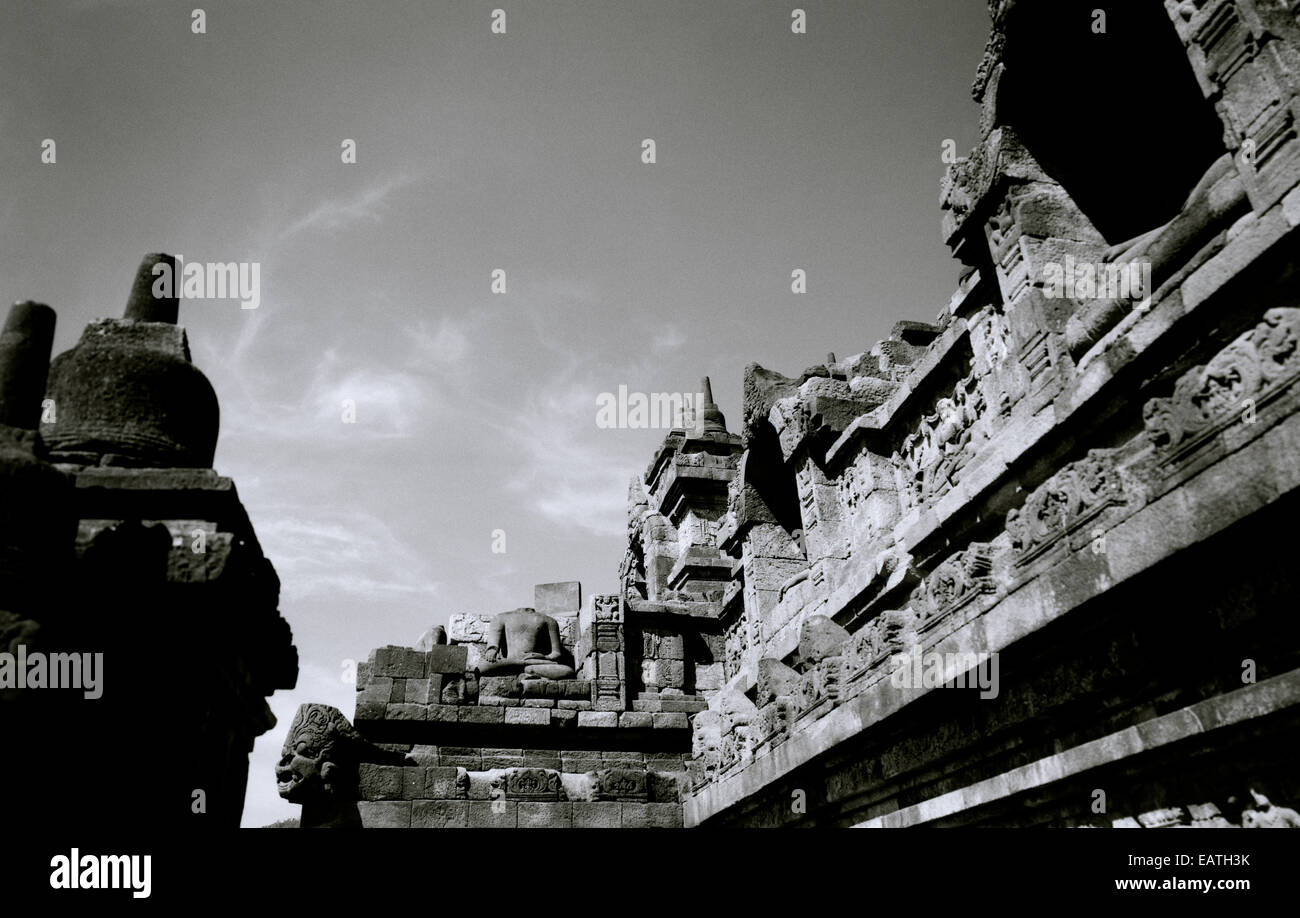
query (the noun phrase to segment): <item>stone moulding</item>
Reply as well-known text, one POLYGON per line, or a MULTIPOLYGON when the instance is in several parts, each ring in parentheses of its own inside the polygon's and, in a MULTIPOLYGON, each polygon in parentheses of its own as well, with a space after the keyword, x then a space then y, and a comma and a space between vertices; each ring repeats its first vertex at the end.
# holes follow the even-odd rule
POLYGON ((1260 47, 1232 3, 1226 3, 1213 11, 1194 36, 1194 41, 1204 50, 1206 75, 1221 88, 1243 66, 1256 56, 1260 47))
POLYGON ((1022 507, 1008 513, 1006 527, 1011 539, 1015 568, 1023 568, 1070 537, 1072 549, 1081 547, 1072 537, 1098 518, 1107 508, 1127 503, 1125 488, 1116 464, 1117 450, 1091 450, 1085 458, 1066 466, 1033 491, 1022 507))
POLYGON ((1202 366, 1194 367, 1179 378, 1170 397, 1154 399, 1145 405, 1143 413, 1146 432, 1159 461, 1167 466, 1178 467, 1204 448, 1225 429, 1254 415, 1261 405, 1273 400, 1300 377, 1300 309, 1277 308, 1269 310, 1257 326, 1239 337, 1202 366))
POLYGON ((789 734, 792 724, 799 714, 799 708, 796 700, 791 696, 780 696, 760 710, 750 731, 755 741, 754 746, 775 745, 780 742, 789 734))
POLYGON ((903 651, 908 643, 907 634, 915 618, 913 611, 909 609, 900 611, 894 610, 885 611, 871 620, 846 643, 844 648, 842 678, 841 684, 845 686, 881 669, 892 656, 903 651))
POLYGON ((623 800, 644 801, 648 799, 648 779, 646 771, 629 769, 607 769, 597 772, 599 800, 623 800))
POLYGON ((890 460, 896 471, 898 491, 905 511, 928 504, 955 484, 961 469, 971 457, 976 425, 987 409, 987 404, 978 388, 975 374, 971 373, 953 386, 950 394, 936 400, 934 413, 923 416, 890 460))
POLYGON ((759 627, 755 616, 750 615, 743 607, 739 616, 724 629, 724 670, 727 678, 731 678, 741 671, 743 662, 752 649, 760 643, 759 627))
POLYGON ((535 768, 513 768, 506 771, 504 777, 504 794, 506 799, 543 800, 554 801, 564 799, 559 774, 554 770, 535 768))
POLYGON ((993 563, 992 546, 981 543, 975 543, 965 549, 956 553, 941 563, 923 583, 915 595, 919 612, 917 624, 920 632, 930 631, 953 612, 983 595, 996 592, 996 585, 992 577, 993 563))
POLYGON ((820 661, 803 674, 800 680, 798 701, 801 715, 812 711, 824 702, 828 702, 833 706, 841 701, 842 657, 833 656, 820 661))

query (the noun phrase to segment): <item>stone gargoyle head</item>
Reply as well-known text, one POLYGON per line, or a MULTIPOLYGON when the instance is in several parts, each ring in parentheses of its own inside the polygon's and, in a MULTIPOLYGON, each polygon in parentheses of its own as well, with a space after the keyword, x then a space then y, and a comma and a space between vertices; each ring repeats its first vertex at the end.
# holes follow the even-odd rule
POLYGON ((354 797, 357 765, 365 741, 339 709, 331 706, 313 703, 300 705, 289 730, 276 771, 277 784, 280 796, 292 803, 306 805, 354 797))

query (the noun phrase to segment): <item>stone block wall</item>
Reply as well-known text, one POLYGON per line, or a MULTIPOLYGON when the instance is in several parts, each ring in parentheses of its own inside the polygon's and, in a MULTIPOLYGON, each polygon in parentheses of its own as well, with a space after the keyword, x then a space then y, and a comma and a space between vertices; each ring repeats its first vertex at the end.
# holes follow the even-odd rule
MULTIPOLYGON (((437 764, 444 757, 432 747, 417 747, 407 758, 422 763, 397 766, 363 763, 360 767, 360 817, 365 828, 681 828, 682 810, 676 771, 654 771, 650 765, 681 766, 681 755, 670 762, 634 762, 627 758, 603 760, 599 757, 565 753, 562 761, 525 750, 486 750, 479 767, 437 764), (534 758, 537 765, 504 764, 534 758)), ((448 755, 445 760, 462 761, 466 756, 448 755)))
MULTIPOLYGON (((578 669, 574 679, 538 679, 478 673, 492 618, 468 613, 453 614, 443 634, 434 628, 415 648, 391 646, 376 649, 359 668, 354 722, 362 749, 355 763, 354 797, 360 827, 470 828, 489 827, 680 827, 690 741, 689 713, 703 709, 708 703, 686 687, 687 643, 681 632, 657 638, 648 659, 678 684, 654 685, 669 694, 663 699, 629 702, 628 651, 625 608, 617 595, 594 595, 580 609, 578 583, 539 585, 534 598, 557 621, 564 650, 578 669)), ((645 657, 641 633, 635 630, 636 659, 645 657)))

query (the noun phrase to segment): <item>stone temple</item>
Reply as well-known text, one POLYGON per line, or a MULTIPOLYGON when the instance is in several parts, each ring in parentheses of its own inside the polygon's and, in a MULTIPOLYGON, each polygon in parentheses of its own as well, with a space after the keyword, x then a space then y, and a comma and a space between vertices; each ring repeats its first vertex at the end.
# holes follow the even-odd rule
MULTIPOLYGON (((959 284, 932 322, 900 320, 886 340, 788 376, 752 364, 745 370, 743 412, 729 423, 708 394, 694 427, 672 430, 629 488, 627 543, 614 594, 585 595, 577 582, 539 584, 529 606, 487 615, 456 613, 410 647, 378 647, 359 668, 354 711, 304 704, 287 730, 275 779, 282 797, 300 805, 304 828, 865 826, 1298 827, 1300 782, 1291 751, 1300 720, 1300 578, 1291 531, 1300 506, 1300 11, 1296 0, 1133 0, 1109 10, 1106 55, 1098 57, 1091 0, 990 0, 991 35, 974 84, 981 141, 949 168, 941 186, 942 236, 961 267, 959 284)), ((275 580, 229 483, 209 470, 217 410, 170 316, 147 301, 125 318, 92 325, 78 348, 54 361, 46 387, 59 420, 37 425, 50 318, 42 306, 16 306, 0 348, 5 639, 146 635, 182 592, 199 598, 165 620, 190 634, 178 678, 201 699, 177 715, 213 785, 241 791, 249 739, 266 729, 264 694, 293 684, 294 653, 275 609, 275 580), (173 545, 198 527, 215 547, 199 565, 173 545), (66 589, 80 617, 41 620, 49 595, 66 589)), ((156 668, 141 680, 139 703, 157 703, 156 668)), ((36 750, 33 769, 57 752, 36 750)))
POLYGON ((982 140, 946 172, 941 191, 943 236, 962 268, 959 286, 933 322, 900 321, 886 340, 789 377, 753 364, 745 370, 743 414, 732 433, 711 398, 693 429, 673 430, 629 489, 627 549, 616 593, 585 598, 577 583, 539 585, 532 606, 493 616, 455 615, 412 648, 379 647, 361 669, 354 715, 307 704, 289 731, 277 776, 283 796, 302 803, 303 825, 384 827, 679 826, 1294 826, 1300 790, 1289 741, 1300 724, 1300 588, 1289 531, 1300 502, 1300 3, 1268 0, 1153 0, 1110 11, 1107 67, 1085 66, 1095 49, 1091 1, 991 0, 992 33, 974 85, 982 140))
POLYGON ((140 266, 123 318, 91 322, 75 347, 50 361, 56 316, 48 306, 28 301, 12 306, 0 336, 0 706, 6 750, 0 761, 0 786, 7 788, 6 815, 18 826, 26 817, 44 824, 146 825, 191 828, 239 826, 253 741, 276 724, 265 696, 295 686, 299 665, 288 625, 278 612, 279 580, 262 551, 233 484, 212 469, 219 420, 217 399, 205 375, 192 363, 186 333, 178 324, 178 300, 152 296, 153 266, 171 257, 149 254, 140 266), (101 653, 102 665, 87 670, 77 663, 101 653), (89 676, 98 691, 84 691, 89 676))

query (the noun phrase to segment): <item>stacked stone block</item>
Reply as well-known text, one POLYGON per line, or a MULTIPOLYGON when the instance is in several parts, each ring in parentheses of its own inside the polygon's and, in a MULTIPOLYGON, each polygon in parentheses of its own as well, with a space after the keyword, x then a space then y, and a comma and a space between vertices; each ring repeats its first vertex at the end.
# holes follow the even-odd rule
POLYGON ((633 763, 628 760, 565 755, 566 766, 506 764, 513 756, 485 756, 482 768, 436 764, 443 760, 460 761, 465 757, 453 755, 444 757, 429 747, 421 747, 409 757, 423 763, 393 766, 364 763, 360 766, 360 812, 364 828, 568 828, 575 827, 676 828, 682 825, 681 793, 678 782, 682 767, 682 756, 663 757, 669 761, 633 763), (672 767, 673 771, 653 771, 653 765, 672 767))
MULTIPOLYGON (((653 704, 654 710, 636 710, 628 703, 624 609, 618 596, 596 595, 583 607, 577 582, 539 585, 535 591, 534 604, 557 621, 565 651, 571 652, 577 671, 575 679, 541 679, 476 673, 484 656, 491 618, 467 613, 453 614, 443 636, 435 628, 419 649, 393 646, 376 649, 358 669, 355 725, 377 751, 358 766, 357 805, 363 827, 679 827, 682 823, 681 801, 690 742, 688 710, 701 710, 706 704, 675 685, 676 697, 653 704), (400 755, 401 765, 386 759, 400 755)), ((684 640, 677 634, 667 641, 657 635, 651 660, 677 663, 679 683, 686 664, 684 640)))

